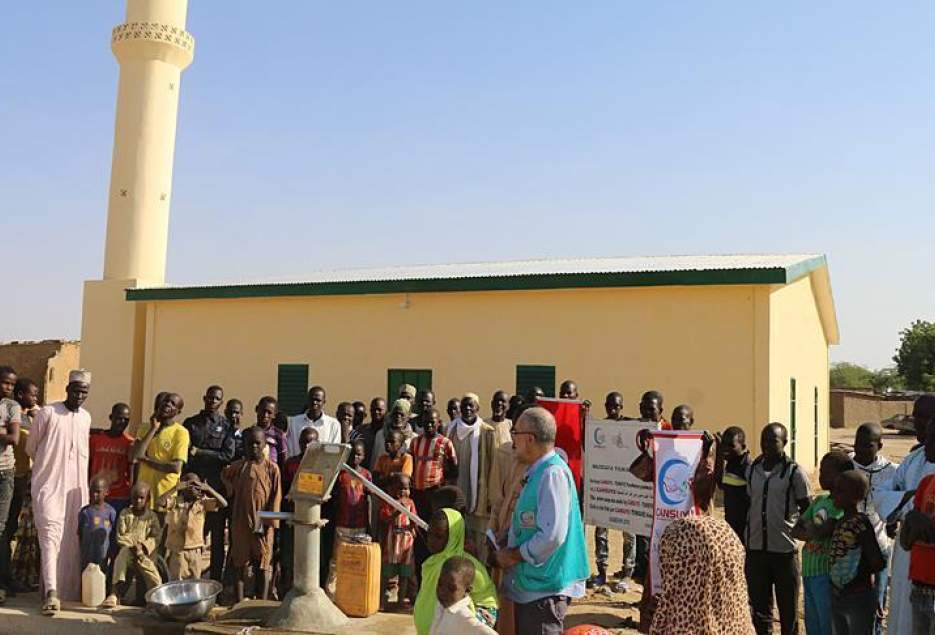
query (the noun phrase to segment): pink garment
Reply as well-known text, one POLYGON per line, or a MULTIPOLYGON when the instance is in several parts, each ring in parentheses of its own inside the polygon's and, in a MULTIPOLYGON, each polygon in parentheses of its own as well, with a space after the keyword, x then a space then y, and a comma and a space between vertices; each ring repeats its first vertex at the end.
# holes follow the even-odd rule
POLYGON ((88 501, 88 475, 90 416, 83 408, 73 413, 60 402, 42 408, 34 420, 25 450, 34 459, 31 490, 34 516, 41 550, 41 591, 43 596, 48 589, 55 589, 60 600, 77 601, 81 599, 80 580, 80 550, 77 536, 79 511, 88 501))

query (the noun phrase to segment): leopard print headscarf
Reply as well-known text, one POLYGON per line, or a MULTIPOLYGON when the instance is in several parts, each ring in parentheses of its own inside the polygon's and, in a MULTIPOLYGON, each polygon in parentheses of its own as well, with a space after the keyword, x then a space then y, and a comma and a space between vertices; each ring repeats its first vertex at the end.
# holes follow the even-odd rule
POLYGON ((653 635, 753 635, 754 631, 748 601, 748 594, 744 571, 745 552, 743 546, 730 526, 721 519, 709 516, 692 516, 675 521, 666 529, 661 539, 659 552, 663 589, 657 597, 657 604, 650 631, 653 635))

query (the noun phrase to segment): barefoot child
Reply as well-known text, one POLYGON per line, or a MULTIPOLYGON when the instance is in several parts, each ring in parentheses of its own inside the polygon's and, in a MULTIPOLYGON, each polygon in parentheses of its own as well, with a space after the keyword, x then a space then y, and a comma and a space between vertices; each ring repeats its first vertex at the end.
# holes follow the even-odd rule
POLYGON ((109 592, 108 557, 112 541, 113 533, 117 518, 117 513, 112 506, 107 503, 107 494, 110 487, 109 482, 104 477, 97 477, 92 480, 89 488, 90 498, 90 504, 82 508, 79 513, 78 532, 80 544, 81 564, 82 572, 89 563, 97 564, 107 577, 109 592))
POLYGON ((163 582, 152 558, 161 537, 161 526, 158 518, 151 508, 151 488, 146 482, 138 481, 130 490, 130 506, 124 509, 118 517, 116 539, 119 549, 113 565, 113 590, 104 603, 105 608, 115 608, 129 589, 128 575, 131 571, 135 572, 138 580, 142 581, 147 591, 163 582))
MULTIPOLYGON (((388 599, 388 582, 394 577, 398 577, 398 608, 410 595, 410 582, 414 580, 413 562, 414 558, 415 526, 409 517, 384 502, 380 508, 380 518, 383 529, 381 536, 381 544, 383 559, 381 572, 382 594, 382 609, 386 610, 388 599)), ((401 473, 395 473, 389 477, 387 484, 388 493, 411 512, 416 513, 416 508, 410 496, 410 477, 401 473)))
POLYGON ((255 597, 263 600, 267 597, 272 560, 273 544, 273 532, 276 522, 266 524, 260 521, 259 511, 279 511, 281 495, 280 473, 278 467, 263 455, 263 450, 267 443, 266 434, 262 428, 254 427, 244 432, 244 444, 245 458, 230 465, 222 472, 222 479, 229 494, 234 496, 231 511, 231 541, 230 555, 231 565, 237 571, 236 596, 238 602, 244 600, 244 570, 249 564, 254 570, 256 582, 255 597))
POLYGON ((436 596, 438 602, 429 635, 493 635, 497 632, 477 619, 471 597, 476 570, 474 563, 468 558, 456 556, 450 558, 444 563, 438 580, 436 596))
POLYGON ((161 496, 156 505, 157 509, 166 512, 165 521, 167 527, 166 550, 168 554, 169 578, 173 580, 198 579, 202 577, 203 550, 205 546, 204 529, 207 512, 221 509, 227 506, 226 500, 207 483, 202 481, 193 471, 184 475, 178 486, 161 496))
MULTIPOLYGON (((792 535, 797 539, 806 541, 802 550, 801 561, 804 596, 804 607, 806 631, 808 635, 832 635, 830 566, 829 562, 831 537, 837 521, 843 517, 843 510, 836 507, 830 494, 817 496, 793 528, 792 535)), ((824 490, 830 492, 838 476, 845 471, 854 469, 851 459, 843 451, 828 452, 821 460, 819 470, 819 485, 824 490)))

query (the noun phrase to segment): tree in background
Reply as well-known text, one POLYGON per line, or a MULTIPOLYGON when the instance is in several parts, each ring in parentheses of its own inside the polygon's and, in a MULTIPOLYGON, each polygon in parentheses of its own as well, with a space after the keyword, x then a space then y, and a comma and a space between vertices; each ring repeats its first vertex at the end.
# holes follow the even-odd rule
POLYGON ((908 328, 901 331, 901 342, 898 350, 893 359, 897 366, 898 373, 905 379, 906 385, 910 390, 931 391, 935 390, 935 323, 917 320, 908 328))
POLYGON ((869 389, 873 387, 873 381, 874 372, 860 365, 848 362, 839 362, 831 365, 829 377, 831 388, 844 389, 869 389))
POLYGON ((896 368, 888 367, 872 372, 871 385, 874 391, 878 393, 883 393, 892 390, 901 390, 905 389, 906 382, 896 368))
POLYGON ((829 376, 830 387, 834 389, 871 390, 877 393, 882 393, 892 390, 901 390, 905 388, 906 382, 897 369, 892 367, 884 368, 877 370, 871 370, 863 366, 848 362, 839 362, 831 365, 829 376))

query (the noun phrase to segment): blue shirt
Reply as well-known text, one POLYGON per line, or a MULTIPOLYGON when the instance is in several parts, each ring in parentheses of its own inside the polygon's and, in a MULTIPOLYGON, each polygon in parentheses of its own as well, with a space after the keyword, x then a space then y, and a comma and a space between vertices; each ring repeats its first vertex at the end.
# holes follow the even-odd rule
MULTIPOLYGON (((524 560, 534 566, 541 566, 564 541, 568 531, 569 506, 571 505, 571 488, 575 488, 575 483, 566 476, 566 472, 557 465, 544 469, 537 492, 537 504, 536 515, 540 529, 535 535, 520 546, 519 551, 524 560)), ((560 595, 575 598, 583 597, 585 593, 585 581, 577 581, 556 592, 528 592, 516 589, 512 582, 513 570, 509 569, 505 574, 503 586, 510 598, 516 603, 525 604, 547 597, 560 595)), ((530 466, 526 471, 524 482, 541 463, 555 454, 553 449, 530 466)), ((516 547, 516 537, 511 529, 509 536, 508 546, 512 548, 516 547)))
POLYGON ((101 508, 90 504, 82 508, 79 513, 78 529, 80 544, 81 570, 85 568, 87 564, 94 563, 102 566, 106 561, 116 521, 116 510, 106 503, 101 508))

